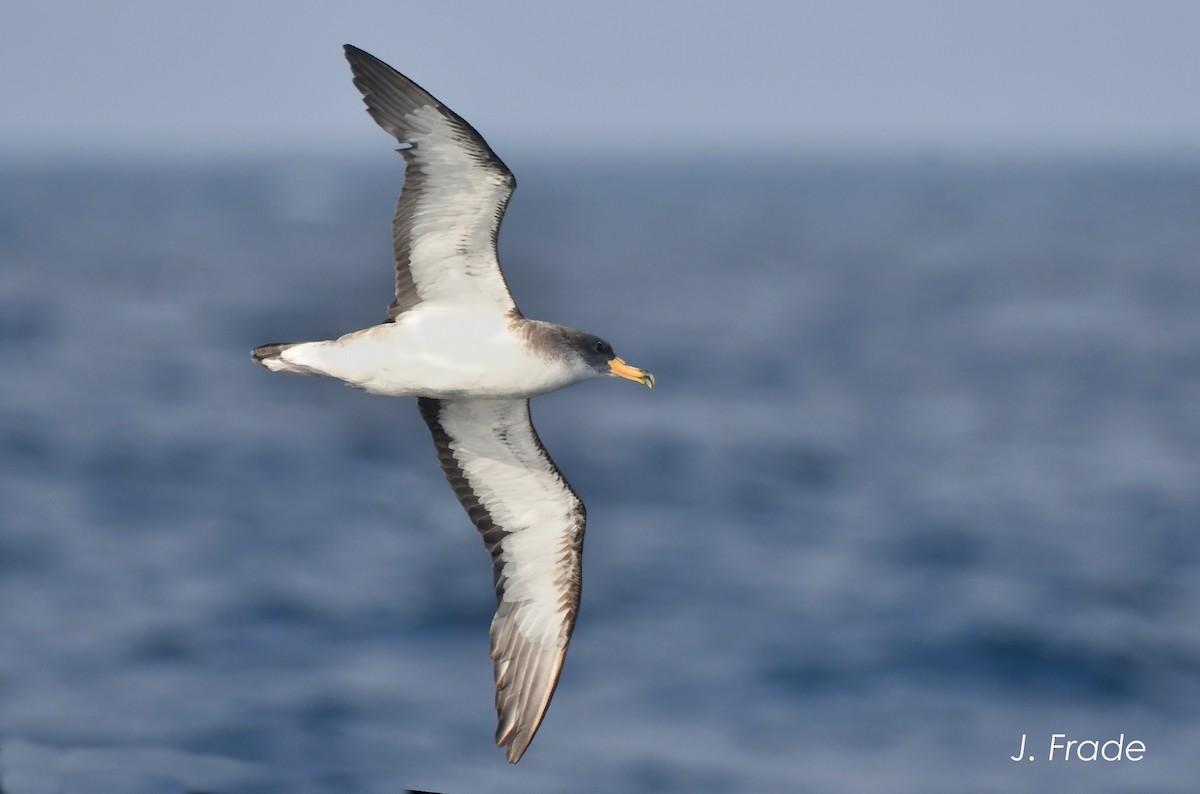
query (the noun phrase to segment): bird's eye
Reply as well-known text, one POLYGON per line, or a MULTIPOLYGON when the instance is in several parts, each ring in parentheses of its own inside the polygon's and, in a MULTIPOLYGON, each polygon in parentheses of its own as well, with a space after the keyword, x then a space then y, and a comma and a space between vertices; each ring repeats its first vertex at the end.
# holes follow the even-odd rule
POLYGON ((612 352, 611 348, 605 341, 597 340, 594 344, 594 352, 602 354, 607 354, 612 352))

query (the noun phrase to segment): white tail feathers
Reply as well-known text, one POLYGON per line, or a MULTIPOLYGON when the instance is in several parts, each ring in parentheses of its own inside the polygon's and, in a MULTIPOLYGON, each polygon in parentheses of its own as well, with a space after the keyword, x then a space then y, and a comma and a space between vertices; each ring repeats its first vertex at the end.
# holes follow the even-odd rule
POLYGON ((295 374, 313 374, 312 370, 306 367, 300 366, 285 360, 281 355, 287 350, 301 343, 273 343, 255 347, 252 352, 252 361, 274 372, 283 372, 295 374))

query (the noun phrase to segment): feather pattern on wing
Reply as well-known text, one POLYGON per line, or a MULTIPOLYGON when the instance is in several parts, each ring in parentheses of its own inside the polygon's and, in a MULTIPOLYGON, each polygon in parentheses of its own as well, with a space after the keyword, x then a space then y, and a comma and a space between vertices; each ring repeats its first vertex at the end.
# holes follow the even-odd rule
POLYGON ((532 425, 527 399, 444 399, 420 398, 420 410, 432 433, 442 468, 455 493, 482 536, 492 559, 498 607, 491 629, 491 654, 494 664, 498 721, 496 743, 507 748, 508 761, 518 762, 539 727, 557 684, 578 610, 582 572, 581 561, 586 519, 584 506, 545 451, 532 425))
POLYGON ((393 221, 393 243, 396 265, 396 294, 388 310, 389 321, 422 301, 477 302, 503 312, 518 312, 499 267, 495 244, 503 215, 516 184, 513 175, 482 138, 467 122, 397 70, 362 50, 346 44, 345 52, 370 116, 405 147, 400 150, 407 163, 405 181, 393 221))

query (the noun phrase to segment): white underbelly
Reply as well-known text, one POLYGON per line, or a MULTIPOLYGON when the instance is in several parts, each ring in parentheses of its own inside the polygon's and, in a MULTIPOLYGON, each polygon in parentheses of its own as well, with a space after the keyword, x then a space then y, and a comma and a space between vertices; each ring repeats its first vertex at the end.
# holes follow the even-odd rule
POLYGON ((531 396, 559 388, 573 381, 560 363, 531 354, 518 337, 509 332, 509 319, 490 312, 425 306, 399 316, 398 321, 351 333, 336 340, 296 346, 284 352, 285 359, 318 373, 335 377, 372 393, 397 396, 408 395, 446 398, 465 395, 505 397, 531 396))

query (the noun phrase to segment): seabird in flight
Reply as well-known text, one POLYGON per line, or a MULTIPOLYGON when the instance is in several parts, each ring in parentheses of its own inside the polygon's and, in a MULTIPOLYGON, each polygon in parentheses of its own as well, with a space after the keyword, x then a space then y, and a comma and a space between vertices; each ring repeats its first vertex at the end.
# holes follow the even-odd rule
POLYGON ((345 53, 371 118, 401 143, 407 171, 392 225, 397 287, 384 323, 326 341, 266 344, 253 349, 253 361, 273 371, 333 377, 375 394, 419 397, 419 411, 430 428, 443 472, 491 553, 498 606, 490 631, 498 716, 496 745, 507 748, 507 760, 516 764, 532 741, 555 690, 579 607, 585 515, 583 503, 547 454, 531 423, 528 398, 596 377, 615 376, 653 387, 653 375, 623 362, 605 340, 586 332, 524 317, 511 297, 497 259, 497 234, 516 181, 511 172, 467 122, 401 73, 362 50, 346 44, 345 53))

